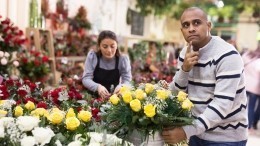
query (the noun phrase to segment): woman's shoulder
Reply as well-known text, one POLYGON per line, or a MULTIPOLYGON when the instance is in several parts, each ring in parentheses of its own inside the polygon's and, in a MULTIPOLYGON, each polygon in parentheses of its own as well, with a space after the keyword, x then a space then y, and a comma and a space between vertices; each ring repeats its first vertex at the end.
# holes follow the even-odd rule
POLYGON ((91 59, 96 58, 96 52, 94 50, 90 50, 88 53, 87 58, 91 59))
POLYGON ((119 57, 120 60, 124 61, 126 61, 124 60, 129 61, 129 56, 126 54, 121 54, 119 57))

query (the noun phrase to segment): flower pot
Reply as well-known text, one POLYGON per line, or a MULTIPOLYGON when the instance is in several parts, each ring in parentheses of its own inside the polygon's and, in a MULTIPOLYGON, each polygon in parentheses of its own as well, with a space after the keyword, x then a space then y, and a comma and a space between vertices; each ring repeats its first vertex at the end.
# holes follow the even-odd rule
POLYGON ((159 132, 155 132, 155 133, 153 136, 152 134, 150 135, 145 139, 138 130, 134 130, 129 136, 127 139, 127 140, 136 146, 164 146, 164 144, 165 144, 163 139, 159 132))

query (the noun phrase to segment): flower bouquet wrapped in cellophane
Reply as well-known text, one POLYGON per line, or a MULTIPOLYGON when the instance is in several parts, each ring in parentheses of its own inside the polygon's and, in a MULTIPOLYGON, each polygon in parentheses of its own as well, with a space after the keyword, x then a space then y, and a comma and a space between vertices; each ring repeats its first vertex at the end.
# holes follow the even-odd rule
POLYGON ((144 141, 148 136, 157 132, 161 132, 163 128, 173 127, 187 125, 192 124, 193 118, 191 113, 191 109, 193 105, 187 97, 188 95, 184 92, 181 91, 176 95, 169 90, 167 84, 167 83, 160 81, 156 84, 152 84, 148 83, 144 84, 140 84, 136 87, 131 87, 123 86, 120 90, 119 94, 115 94, 111 96, 107 104, 102 105, 101 112, 105 126, 108 132, 115 133, 118 137, 123 138, 127 138, 135 129, 140 133, 144 141))

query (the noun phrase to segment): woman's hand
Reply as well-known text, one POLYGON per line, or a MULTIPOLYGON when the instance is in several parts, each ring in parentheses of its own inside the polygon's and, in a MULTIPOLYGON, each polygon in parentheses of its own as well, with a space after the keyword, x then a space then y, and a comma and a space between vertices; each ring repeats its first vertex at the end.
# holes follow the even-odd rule
POLYGON ((101 85, 99 85, 98 88, 98 93, 100 97, 105 98, 111 95, 105 87, 101 85))

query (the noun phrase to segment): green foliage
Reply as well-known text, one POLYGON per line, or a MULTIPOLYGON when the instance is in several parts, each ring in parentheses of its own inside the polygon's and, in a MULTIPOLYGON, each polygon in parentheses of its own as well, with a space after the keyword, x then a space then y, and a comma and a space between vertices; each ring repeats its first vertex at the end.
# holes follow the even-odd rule
POLYGON ((137 0, 137 2, 136 7, 140 9, 140 13, 144 15, 148 15, 151 14, 159 16, 162 15, 169 14, 167 13, 171 12, 173 5, 176 4, 176 0, 137 0))

